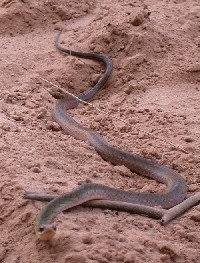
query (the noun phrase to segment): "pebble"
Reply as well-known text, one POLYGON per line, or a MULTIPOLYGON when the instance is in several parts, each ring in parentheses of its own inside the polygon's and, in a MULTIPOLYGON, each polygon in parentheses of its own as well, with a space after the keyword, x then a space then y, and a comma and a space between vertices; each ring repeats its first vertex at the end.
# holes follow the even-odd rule
POLYGON ((72 254, 65 256, 64 263, 78 263, 76 262, 81 263, 85 263, 87 262, 85 256, 78 254, 72 254))
POLYGON ((196 213, 196 214, 191 215, 190 218, 192 220, 196 222, 200 222, 200 213, 196 213))
POLYGON ((82 238, 82 242, 85 244, 89 245, 93 243, 93 239, 91 235, 87 234, 88 235, 84 235, 82 238))
POLYGON ((71 14, 64 10, 63 9, 62 7, 61 7, 57 9, 56 13, 58 14, 62 21, 66 20, 70 20, 72 18, 71 14))
POLYGON ((161 262, 171 262, 170 257, 169 255, 165 254, 163 256, 162 254, 160 258, 161 262))
POLYGON ((124 258, 124 263, 135 263, 136 262, 136 258, 134 253, 129 253, 125 255, 124 258))
POLYGON ((190 72, 196 72, 200 71, 200 63, 195 63, 197 64, 194 64, 188 67, 187 71, 190 72))
POLYGON ((199 186, 196 184, 191 184, 188 186, 188 190, 191 192, 194 192, 199 190, 199 186))
POLYGON ((194 141, 194 139, 190 137, 186 137, 184 140, 189 143, 194 141))
POLYGON ((138 13, 138 14, 130 19, 130 23, 134 26, 138 26, 142 24, 144 20, 144 14, 142 13, 138 13))
POLYGON ((24 118, 21 116, 17 115, 13 115, 12 118, 17 121, 24 121, 24 118))
POLYGON ((114 170, 118 173, 123 176, 132 176, 132 175, 131 171, 127 168, 125 166, 121 165, 122 166, 114 166, 114 170))
POLYGON ((42 170, 38 167, 32 167, 31 171, 32 169, 32 172, 36 173, 40 173, 41 171, 42 170))
POLYGON ((40 108, 42 109, 38 110, 37 115, 38 120, 39 119, 43 119, 46 115, 47 114, 47 110, 44 108, 40 108))
POLYGON ((47 130, 57 131, 61 130, 61 129, 57 123, 50 122, 49 121, 46 125, 47 130))

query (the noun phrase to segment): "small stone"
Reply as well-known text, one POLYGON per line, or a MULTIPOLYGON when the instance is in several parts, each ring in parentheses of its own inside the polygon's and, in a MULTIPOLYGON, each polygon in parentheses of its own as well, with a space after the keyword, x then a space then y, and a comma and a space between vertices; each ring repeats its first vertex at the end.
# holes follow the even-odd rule
POLYGON ((120 241, 118 242, 123 242, 121 243, 126 242, 126 238, 125 237, 121 235, 118 240, 120 241))
POLYGON ((56 12, 58 14, 62 21, 66 20, 70 20, 72 17, 70 13, 67 13, 67 10, 64 10, 63 7, 59 7, 56 12))
POLYGON ((136 258, 134 253, 128 253, 130 254, 126 254, 124 257, 124 263, 135 263, 136 262, 136 258))
POLYGON ((64 263, 78 263, 76 262, 81 263, 85 263, 87 262, 85 257, 83 255, 75 254, 69 254, 71 255, 67 255, 64 260, 64 263))
POLYGON ((171 262, 170 257, 169 255, 165 254, 163 256, 162 254, 160 258, 161 262, 171 262))
POLYGON ((83 243, 89 245, 93 243, 93 240, 92 235, 91 237, 88 233, 86 236, 85 234, 82 238, 83 243))
POLYGON ((131 176, 132 174, 130 170, 124 166, 122 164, 121 166, 117 165, 119 166, 114 166, 114 170, 120 174, 120 175, 125 176, 131 176))
POLYGON ((200 213, 196 213, 196 214, 191 215, 190 218, 192 220, 196 222, 200 222, 200 213))
POLYGON ((130 23, 134 26, 138 26, 142 24, 144 20, 144 14, 142 13, 138 13, 136 16, 130 19, 130 23))
POLYGON ((188 186, 188 190, 191 192, 193 192, 198 191, 199 187, 197 184, 191 184, 188 186))
POLYGON ((43 108, 42 108, 38 111, 37 116, 37 118, 40 119, 44 118, 46 116, 47 112, 47 110, 43 108))
POLYGON ((49 130, 55 131, 59 131, 60 130, 60 126, 56 123, 49 122, 46 124, 46 128, 49 130))
POLYGON ((14 115, 13 114, 12 118, 17 121, 23 121, 24 120, 22 116, 14 115))
POLYGON ((197 64, 194 64, 188 67, 187 71, 190 72, 196 72, 200 71, 200 63, 195 63, 197 64))
POLYGON ((36 173, 40 173, 41 171, 42 170, 38 167, 32 167, 32 172, 36 173))
POLYGON ((97 115, 96 115, 94 120, 97 122, 101 122, 105 116, 103 114, 99 114, 97 115))
POLYGON ((137 245, 139 246, 134 247, 135 251, 142 253, 144 253, 144 247, 141 245, 137 245))
POLYGON ((186 137, 184 140, 189 143, 194 141, 194 139, 190 137, 186 137))

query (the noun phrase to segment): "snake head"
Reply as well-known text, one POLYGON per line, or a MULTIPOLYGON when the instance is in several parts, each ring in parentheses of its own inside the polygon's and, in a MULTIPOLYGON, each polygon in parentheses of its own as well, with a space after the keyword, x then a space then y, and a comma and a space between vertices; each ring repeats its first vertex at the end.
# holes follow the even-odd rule
POLYGON ((36 228, 36 234, 39 239, 45 241, 52 239, 56 232, 56 226, 52 224, 48 225, 42 225, 36 228))

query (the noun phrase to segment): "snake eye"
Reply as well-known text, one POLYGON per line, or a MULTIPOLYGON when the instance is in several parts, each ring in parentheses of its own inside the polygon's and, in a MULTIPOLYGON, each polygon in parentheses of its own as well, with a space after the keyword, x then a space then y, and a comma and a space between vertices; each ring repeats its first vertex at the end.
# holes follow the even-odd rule
POLYGON ((44 226, 41 226, 39 229, 40 232, 43 232, 44 230, 44 226))

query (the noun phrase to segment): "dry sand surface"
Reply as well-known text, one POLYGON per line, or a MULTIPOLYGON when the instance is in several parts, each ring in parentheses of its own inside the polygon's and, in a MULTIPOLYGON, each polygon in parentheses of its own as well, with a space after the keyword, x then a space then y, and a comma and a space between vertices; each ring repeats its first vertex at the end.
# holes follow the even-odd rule
POLYGON ((107 85, 93 100, 94 105, 108 112, 107 116, 82 105, 71 111, 75 118, 89 127, 98 131, 112 144, 122 149, 147 157, 176 170, 186 179, 189 193, 197 192, 200 187, 200 166, 199 162, 200 142, 200 0, 138 0, 104 1, 84 0, 80 1, 48 0, 44 1, 18 0, 0 0, 0 7, 0 68, 1 89, 0 102, 0 164, 1 168, 0 187, 1 192, 0 209, 0 262, 5 263, 53 262, 60 263, 101 263, 114 262, 135 263, 172 262, 183 263, 200 262, 200 206, 195 207, 167 226, 161 226, 158 221, 138 215, 106 210, 79 207, 68 212, 59 214, 55 220, 58 227, 57 234, 52 242, 43 242, 38 240, 34 232, 34 219, 44 204, 25 200, 22 197, 25 190, 59 194, 69 191, 78 185, 88 182, 95 182, 128 190, 154 192, 163 190, 164 186, 153 180, 139 176, 122 167, 114 166, 103 160, 88 143, 77 140, 64 133, 52 119, 51 112, 55 102, 56 89, 39 78, 42 77, 76 94, 84 92, 96 82, 103 71, 103 66, 96 62, 63 55, 54 48, 54 39, 58 31, 63 28, 62 45, 75 50, 104 52, 113 59, 114 66, 113 73, 107 85), (184 148, 186 153, 172 146, 168 142, 184 148), (132 125, 126 125, 114 117, 124 119, 132 125))

